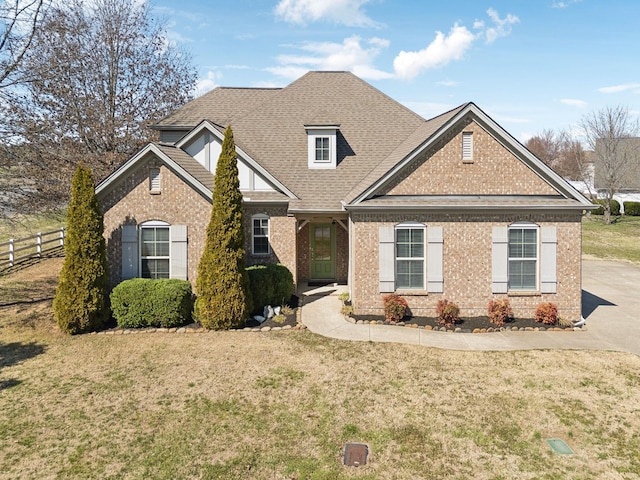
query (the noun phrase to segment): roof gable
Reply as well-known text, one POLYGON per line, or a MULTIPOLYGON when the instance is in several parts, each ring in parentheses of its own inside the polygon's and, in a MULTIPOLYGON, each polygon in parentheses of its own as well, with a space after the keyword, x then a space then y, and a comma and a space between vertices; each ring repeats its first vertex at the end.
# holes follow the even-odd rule
MULTIPOLYGON (((383 173, 381 168, 373 172, 366 180, 371 182, 367 185, 361 183, 359 190, 354 189, 345 203, 355 205, 381 195, 532 195, 542 196, 555 195, 578 201, 582 205, 587 206, 592 204, 568 183, 533 155, 472 102, 458 108, 443 117, 437 129, 423 139, 419 146, 394 164, 391 158, 379 167, 388 167, 383 173), (470 130, 476 129, 483 134, 485 143, 475 147, 480 158, 468 165, 462 165, 462 132, 466 127, 470 130), (465 177, 464 168, 475 171, 476 178, 465 177), (502 163, 493 161, 489 157, 497 155, 502 157, 502 163), (504 180, 495 182, 496 176, 504 180), (483 155, 490 161, 482 160, 483 155)), ((425 127, 424 133, 429 133, 425 127)))

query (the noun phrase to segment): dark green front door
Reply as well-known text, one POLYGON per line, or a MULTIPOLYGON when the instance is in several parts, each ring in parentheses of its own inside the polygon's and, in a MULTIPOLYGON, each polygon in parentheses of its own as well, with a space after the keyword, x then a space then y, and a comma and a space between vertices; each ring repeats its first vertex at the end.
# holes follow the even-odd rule
POLYGON ((311 255, 310 276, 312 280, 331 280, 335 279, 335 226, 332 224, 312 224, 310 231, 310 241, 311 255))

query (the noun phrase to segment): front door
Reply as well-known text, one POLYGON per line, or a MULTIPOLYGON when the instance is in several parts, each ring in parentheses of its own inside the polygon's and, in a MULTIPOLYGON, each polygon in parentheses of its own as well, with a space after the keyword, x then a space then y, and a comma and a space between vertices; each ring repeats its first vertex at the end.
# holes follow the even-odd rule
POLYGON ((312 280, 331 280, 335 279, 335 226, 332 224, 313 224, 310 229, 311 239, 310 237, 311 256, 311 269, 310 276, 312 280))

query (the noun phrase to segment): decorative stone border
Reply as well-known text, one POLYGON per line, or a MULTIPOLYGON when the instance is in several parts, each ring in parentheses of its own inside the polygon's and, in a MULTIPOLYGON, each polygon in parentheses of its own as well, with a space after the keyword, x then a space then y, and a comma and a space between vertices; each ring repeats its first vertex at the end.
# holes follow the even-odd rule
MULTIPOLYGON (((164 327, 155 328, 151 327, 138 329, 134 328, 123 328, 117 327, 112 329, 95 332, 91 332, 90 335, 123 335, 149 333, 172 333, 183 334, 206 333, 216 331, 206 329, 196 324, 181 327, 163 328, 164 327)), ((288 325, 273 327, 248 327, 237 329, 226 330, 228 331, 239 331, 262 332, 289 330, 303 330, 307 328, 304 324, 298 322, 296 326, 288 325)))
POLYGON ((422 326, 412 323, 400 322, 392 324, 383 321, 371 320, 357 320, 348 316, 344 316, 345 320, 353 324, 359 324, 398 326, 409 328, 423 329, 429 331, 449 333, 488 333, 508 331, 556 331, 560 332, 587 331, 586 325, 569 327, 546 327, 542 326, 536 327, 496 327, 468 329, 457 327, 454 329, 443 327, 434 327, 430 325, 422 326))

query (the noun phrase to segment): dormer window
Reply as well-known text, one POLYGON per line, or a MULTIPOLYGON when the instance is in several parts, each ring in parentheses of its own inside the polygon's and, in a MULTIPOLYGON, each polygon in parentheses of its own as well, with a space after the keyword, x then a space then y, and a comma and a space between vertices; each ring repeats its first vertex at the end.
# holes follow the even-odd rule
POLYGON ((315 137, 315 144, 316 142, 315 151, 315 162, 322 163, 326 162, 330 162, 330 137, 315 137))
POLYGON ((337 164, 336 146, 337 132, 339 125, 305 125, 305 129, 307 133, 308 141, 308 168, 313 169, 335 169, 337 164))

